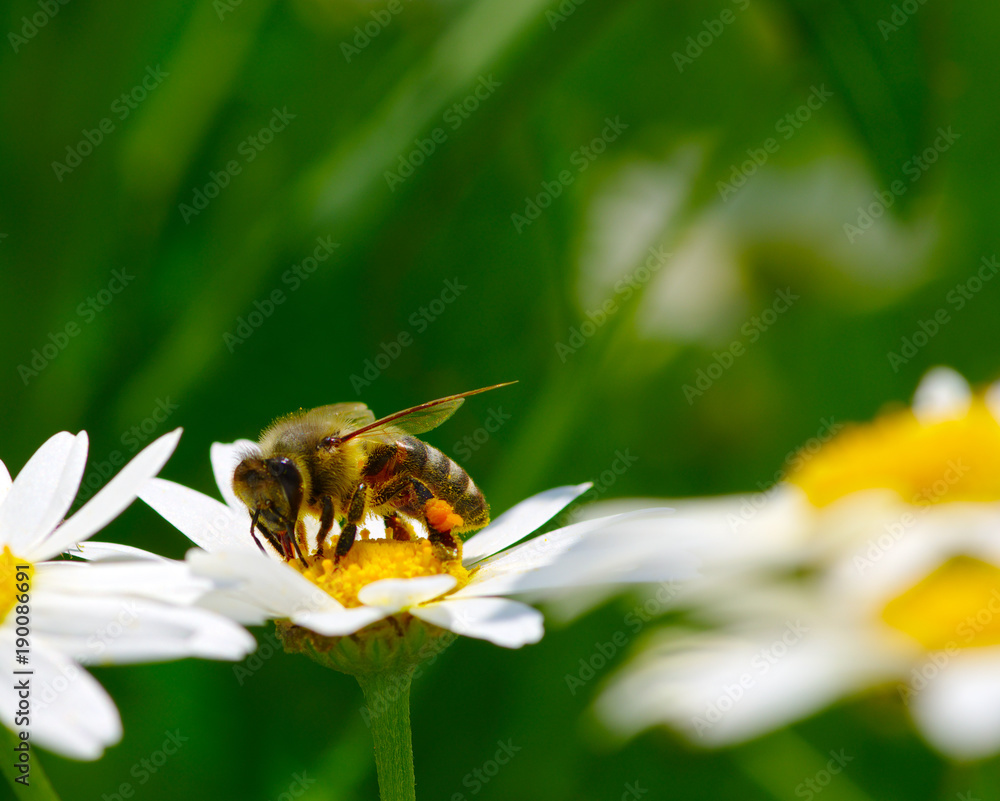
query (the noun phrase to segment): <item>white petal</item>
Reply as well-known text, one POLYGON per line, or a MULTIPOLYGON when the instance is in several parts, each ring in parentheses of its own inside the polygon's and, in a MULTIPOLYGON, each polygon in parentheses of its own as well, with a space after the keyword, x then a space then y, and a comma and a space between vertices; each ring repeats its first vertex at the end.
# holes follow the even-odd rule
POLYGON ((258 552, 240 552, 226 551, 211 553, 195 549, 188 553, 186 559, 196 574, 213 580, 218 588, 230 592, 236 599, 266 611, 269 618, 290 618, 297 613, 323 611, 343 608, 334 598, 309 581, 296 570, 283 562, 266 557, 258 552))
POLYGON ((180 428, 160 437, 140 452, 90 500, 46 539, 25 556, 36 561, 51 558, 91 536, 116 517, 136 499, 138 489, 159 472, 174 451, 181 435, 180 428))
POLYGON ((250 534, 250 514, 241 516, 225 504, 195 490, 167 480, 157 478, 149 481, 138 493, 139 497, 197 545, 207 551, 211 552, 224 550, 237 552, 260 553, 250 534))
POLYGON ((453 600, 449 597, 443 601, 423 606, 414 607, 409 610, 411 615, 458 634, 488 641, 503 647, 518 648, 526 644, 538 642, 544 634, 542 614, 528 605, 507 599, 493 598, 478 598, 453 600))
POLYGON ((926 373, 916 390, 913 403, 913 411, 920 421, 927 424, 960 417, 966 413, 971 402, 972 394, 968 382, 956 371, 947 367, 935 367, 926 373))
POLYGON ((862 643, 849 631, 844 633, 801 631, 797 620, 766 630, 744 635, 713 634, 679 638, 671 634, 617 674, 596 702, 595 711, 606 726, 619 736, 630 736, 649 726, 663 723, 686 734, 693 742, 714 746, 742 742, 812 714, 845 694, 893 675, 873 660, 871 652, 877 653, 877 643, 862 643))
POLYGON ((592 483, 588 482, 580 485, 554 488, 534 496, 509 509, 484 529, 463 544, 463 564, 467 566, 513 545, 542 526, 578 497, 592 487, 592 483))
MULTIPOLYGON (((669 525, 668 545, 663 544, 663 534, 657 530, 662 524, 654 516, 617 527, 614 536, 622 541, 619 549, 598 533, 594 539, 595 544, 610 549, 608 568, 628 567, 620 561, 631 558, 635 566, 625 580, 638 582, 644 572, 688 573, 697 565, 701 574, 698 579, 672 589, 683 596, 684 605, 698 605, 699 599, 712 600, 728 594, 726 584, 734 576, 752 574, 773 576, 795 568, 810 557, 817 548, 816 511, 799 487, 780 483, 760 493, 690 499, 669 499, 633 498, 595 503, 580 510, 579 518, 588 520, 620 513, 640 511, 654 506, 669 507, 675 511, 664 521, 669 525), (641 555, 643 549, 648 549, 649 559, 641 555)), ((617 592, 614 584, 597 585, 590 583, 585 592, 593 604, 617 592)), ((580 590, 569 595, 560 593, 557 603, 571 603, 563 609, 568 612, 579 606, 580 590)), ((575 548, 567 557, 571 559, 581 558, 587 551, 575 548)), ((546 616, 552 615, 554 598, 546 598, 546 616)), ((670 580, 650 575, 650 581, 659 583, 670 580)), ((560 561, 552 571, 564 564, 560 561)))
POLYGON ((259 446, 251 440, 243 439, 230 443, 213 443, 210 449, 210 458, 215 479, 222 495, 227 504, 234 509, 242 509, 243 505, 236 496, 232 484, 233 474, 237 465, 250 452, 259 452, 259 446))
POLYGON ((202 609, 176 606, 126 595, 91 596, 38 592, 32 598, 32 614, 35 630, 61 652, 85 664, 115 664, 159 661, 189 657, 235 660, 240 659, 255 648, 255 641, 244 629, 223 617, 202 609))
POLYGON ((197 603, 198 607, 214 612, 243 625, 262 625, 275 616, 268 611, 262 608, 252 597, 251 593, 244 591, 240 593, 232 590, 213 590, 200 597, 197 603))
POLYGON ((11 486, 12 482, 10 475, 5 465, 1 459, 0 462, 0 507, 3 503, 11 486))
POLYGON ((579 519, 591 519, 658 506, 675 510, 670 520, 672 539, 686 541, 707 564, 762 565, 784 562, 801 557, 798 550, 812 541, 815 510, 802 490, 793 485, 778 483, 765 491, 743 495, 733 495, 688 499, 626 499, 602 502, 584 507, 579 519))
POLYGON ((832 563, 823 576, 824 589, 832 597, 839 597, 838 609, 852 603, 859 608, 880 609, 888 600, 905 592, 956 554, 964 554, 1000 566, 1000 542, 996 536, 1000 510, 1000 503, 946 503, 913 507, 890 495, 882 499, 867 493, 856 493, 854 500, 846 499, 824 511, 823 532, 827 539, 842 538, 838 560, 832 563))
POLYGON ((369 607, 345 608, 335 599, 314 585, 288 564, 251 552, 209 552, 194 550, 186 556, 196 573, 215 580, 220 592, 208 596, 199 603, 221 611, 234 612, 247 622, 257 622, 252 619, 254 609, 260 610, 263 619, 285 618, 325 636, 341 636, 355 632, 388 615, 383 609, 369 607))
MULTIPOLYGON (((639 510, 612 516, 583 521, 552 531, 477 563, 474 581, 481 581, 490 576, 501 575, 514 570, 525 571, 536 569, 551 564, 560 558, 573 545, 580 541, 583 537, 619 522, 645 516, 649 510, 639 510)), ((661 510, 653 510, 658 514, 662 514, 661 510)))
MULTIPOLYGON (((118 742, 122 735, 121 721, 113 701, 99 684, 80 666, 46 643, 43 638, 36 636, 32 641, 30 669, 35 671, 30 677, 32 690, 30 730, 32 742, 67 757, 84 760, 95 760, 101 756, 105 748, 118 742)), ((9 729, 15 730, 14 713, 18 700, 11 680, 0 683, 0 718, 9 729)), ((4 652, 13 653, 13 638, 8 639, 5 632, 0 644, 4 652)))
MULTIPOLYGON (((51 531, 68 508, 77 490, 82 472, 80 438, 66 432, 60 432, 49 439, 34 453, 13 482, 0 510, 0 537, 3 543, 11 545, 13 551, 24 558, 30 558, 29 549, 25 547, 51 531), (70 479, 75 477, 75 485, 69 488, 70 479)), ((82 458, 85 463, 87 439, 83 434, 82 447, 82 458)))
POLYGON ((312 630, 324 636, 345 636, 356 632, 368 625, 384 618, 389 614, 379 608, 363 606, 354 608, 327 609, 323 611, 311 611, 297 612, 291 616, 291 620, 296 624, 312 630))
POLYGON ((163 556, 135 547, 114 543, 89 540, 66 551, 76 557, 90 561, 143 561, 166 562, 172 561, 163 556))
POLYGON ((70 451, 61 475, 50 477, 55 483, 55 493, 45 514, 33 531, 24 531, 21 537, 11 537, 11 550, 16 553, 31 553, 42 539, 46 537, 62 522, 78 491, 86 463, 89 442, 86 432, 79 432, 70 451))
POLYGON ((434 599, 453 589, 457 583, 455 577, 448 574, 410 578, 394 578, 379 580, 362 587, 358 594, 358 600, 367 606, 378 607, 391 614, 434 599))
POLYGON ((963 760, 979 759, 994 755, 1000 750, 1000 649, 990 648, 978 653, 964 651, 951 656, 943 652, 936 656, 945 663, 939 667, 929 660, 924 666, 916 668, 917 676, 927 684, 918 689, 916 681, 911 679, 909 701, 914 719, 928 741, 946 755, 963 760))
POLYGON ((83 475, 87 459, 89 440, 85 431, 81 431, 77 436, 69 455, 63 473, 59 478, 53 505, 49 508, 48 513, 43 522, 39 525, 34 537, 26 542, 30 544, 34 539, 46 536, 62 522, 72 503, 77 494, 83 475))
POLYGON ((563 587, 644 582, 677 582, 697 576, 698 558, 690 553, 691 541, 677 536, 670 510, 648 510, 632 519, 613 523, 580 539, 555 563, 524 578, 523 585, 546 589, 563 587))
POLYGON ((160 561, 145 560, 128 562, 116 561, 85 563, 66 561, 47 562, 36 565, 36 574, 33 586, 33 591, 78 594, 90 596, 106 596, 116 594, 131 595, 179 604, 191 604, 213 587, 212 583, 206 578, 195 576, 187 563, 166 560, 160 561))
POLYGON ((478 597, 528 592, 537 593, 586 584, 675 580, 691 577, 696 560, 670 541, 668 510, 648 509, 579 523, 548 533, 482 562, 467 585, 452 597, 478 597), (659 521, 664 525, 654 538, 630 536, 629 529, 642 520, 659 521))

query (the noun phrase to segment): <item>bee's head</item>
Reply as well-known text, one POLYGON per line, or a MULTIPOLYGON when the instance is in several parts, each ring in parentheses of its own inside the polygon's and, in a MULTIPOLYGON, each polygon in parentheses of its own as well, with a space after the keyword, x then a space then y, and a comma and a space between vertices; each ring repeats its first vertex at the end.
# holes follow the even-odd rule
POLYGON ((248 508, 252 514, 259 517, 259 521, 271 534, 283 531, 293 532, 303 500, 304 492, 302 474, 294 462, 289 457, 274 457, 266 459, 255 457, 247 457, 238 464, 233 474, 233 488, 236 495, 248 508))

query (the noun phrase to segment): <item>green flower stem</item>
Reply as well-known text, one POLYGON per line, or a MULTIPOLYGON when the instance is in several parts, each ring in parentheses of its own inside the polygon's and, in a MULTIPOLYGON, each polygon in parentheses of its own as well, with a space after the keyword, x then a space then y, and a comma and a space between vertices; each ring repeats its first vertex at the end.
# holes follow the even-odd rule
POLYGON ((29 785, 27 786, 14 780, 21 775, 14 765, 15 748, 21 741, 17 735, 0 724, 0 769, 10 785, 16 798, 20 801, 60 801, 59 797, 52 786, 38 760, 36 750, 32 747, 30 753, 30 762, 29 785))
POLYGON ((421 664, 430 664, 456 639, 456 635, 405 614, 374 623, 352 636, 326 637, 286 621, 276 621, 276 631, 287 653, 303 653, 326 667, 355 676, 363 691, 366 704, 366 721, 372 731, 381 801, 415 801, 415 789, 409 704, 410 688, 415 672, 421 664))
POLYGON ((373 739, 378 780, 381 801, 415 801, 415 784, 409 704, 412 669, 360 674, 356 677, 363 691, 368 710, 373 739))

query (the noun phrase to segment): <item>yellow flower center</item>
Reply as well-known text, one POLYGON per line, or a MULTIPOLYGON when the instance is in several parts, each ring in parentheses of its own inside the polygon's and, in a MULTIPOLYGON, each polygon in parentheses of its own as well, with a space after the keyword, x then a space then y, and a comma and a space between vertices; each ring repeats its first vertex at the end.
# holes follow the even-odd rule
POLYGON ((920 421, 910 409, 889 413, 870 424, 855 426, 843 432, 813 456, 802 453, 802 467, 788 478, 790 482, 801 487, 815 506, 825 506, 850 493, 866 489, 883 488, 894 490, 906 502, 918 505, 952 502, 984 502, 1000 500, 1000 425, 982 398, 976 397, 963 417, 927 423, 920 421))
POLYGON ((339 562, 326 558, 305 567, 300 567, 305 577, 332 596, 347 608, 361 606, 357 596, 361 588, 372 582, 389 578, 409 578, 449 573, 456 578, 460 587, 467 583, 469 573, 461 564, 461 559, 440 560, 430 540, 402 541, 383 539, 359 539, 339 562))
POLYGON ((13 554, 8 546, 4 546, 4 550, 0 554, 0 623, 4 620, 17 603, 17 596, 26 591, 30 593, 30 583, 33 577, 33 567, 31 563, 17 557, 13 554), (24 580, 25 573, 28 578, 24 580))
POLYGON ((910 636, 929 651, 934 651, 993 646, 1000 644, 1000 568, 969 556, 956 556, 946 562, 908 590, 890 601, 882 611, 882 620, 890 626, 910 636))

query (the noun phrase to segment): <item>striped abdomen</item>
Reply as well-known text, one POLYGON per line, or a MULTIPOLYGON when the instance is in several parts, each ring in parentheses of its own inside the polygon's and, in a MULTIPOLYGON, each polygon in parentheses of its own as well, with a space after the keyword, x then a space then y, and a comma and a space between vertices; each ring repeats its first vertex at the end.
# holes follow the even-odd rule
POLYGON ((481 528, 489 523, 489 507, 483 494, 466 471, 441 451, 412 436, 404 436, 397 439, 397 460, 396 475, 406 474, 423 484, 435 497, 449 502, 455 512, 463 518, 464 526, 453 529, 457 533, 481 528))

